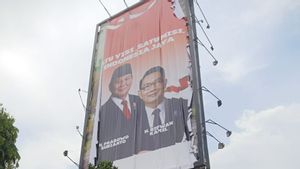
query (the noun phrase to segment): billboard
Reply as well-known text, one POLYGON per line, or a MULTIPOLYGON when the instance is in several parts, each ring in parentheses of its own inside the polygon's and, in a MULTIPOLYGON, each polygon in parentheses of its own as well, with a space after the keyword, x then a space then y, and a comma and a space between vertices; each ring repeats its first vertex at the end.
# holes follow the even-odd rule
POLYGON ((146 0, 101 23, 97 26, 96 33, 92 66, 90 80, 87 114, 81 156, 80 166, 85 169, 89 163, 96 164, 102 161, 111 161, 120 169, 156 169, 194 168, 194 163, 198 161, 199 147, 196 135, 197 128, 192 98, 193 90, 191 85, 192 71, 192 62, 189 48, 190 44, 187 15, 188 11, 187 1, 176 0, 172 1, 164 0, 146 0))

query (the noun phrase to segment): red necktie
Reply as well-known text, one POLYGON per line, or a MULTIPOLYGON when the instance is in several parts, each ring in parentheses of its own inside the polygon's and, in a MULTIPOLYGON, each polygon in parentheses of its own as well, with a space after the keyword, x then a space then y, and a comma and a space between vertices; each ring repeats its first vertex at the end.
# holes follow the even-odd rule
POLYGON ((131 113, 128 107, 128 102, 125 100, 123 100, 121 104, 123 105, 123 113, 127 120, 129 120, 131 117, 131 113))

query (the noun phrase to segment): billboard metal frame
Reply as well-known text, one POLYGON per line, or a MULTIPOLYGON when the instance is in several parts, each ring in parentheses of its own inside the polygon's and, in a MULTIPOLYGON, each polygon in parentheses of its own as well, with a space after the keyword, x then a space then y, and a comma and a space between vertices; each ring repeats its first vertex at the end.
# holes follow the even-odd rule
POLYGON ((92 84, 92 82, 94 69, 95 57, 96 51, 96 47, 99 35, 99 28, 98 30, 99 25, 97 23, 95 34, 94 40, 93 51, 91 65, 89 81, 89 85, 88 92, 87 100, 85 114, 84 126, 83 130, 83 134, 81 147, 80 160, 79 165, 79 169, 84 169, 83 164, 84 166, 83 161, 84 149, 84 145, 86 141, 87 137, 86 129, 88 124, 87 124, 90 118, 91 110, 91 102, 92 96, 91 91, 93 82, 92 84))
MULTIPOLYGON (((188 9, 188 23, 190 52, 192 65, 192 70, 193 106, 193 111, 196 111, 195 116, 197 128, 198 152, 198 161, 194 165, 194 169, 210 169, 209 157, 207 144, 206 129, 205 116, 203 102, 203 96, 201 86, 202 86, 201 82, 200 63, 197 43, 194 42, 197 37, 197 33, 196 29, 194 7, 193 0, 188 0, 185 2, 188 9)), ((93 50, 89 80, 89 84, 87 100, 85 116, 84 125, 83 137, 82 141, 80 157, 79 169, 87 169, 87 164, 84 164, 84 146, 90 136, 91 138, 91 133, 86 133, 91 118, 93 114, 92 105, 92 101, 93 95, 92 90, 94 86, 93 75, 94 75, 96 58, 98 41, 99 39, 100 27, 107 22, 129 11, 134 8, 143 4, 146 0, 141 0, 141 1, 104 20, 96 25, 95 35, 94 40, 93 50)))

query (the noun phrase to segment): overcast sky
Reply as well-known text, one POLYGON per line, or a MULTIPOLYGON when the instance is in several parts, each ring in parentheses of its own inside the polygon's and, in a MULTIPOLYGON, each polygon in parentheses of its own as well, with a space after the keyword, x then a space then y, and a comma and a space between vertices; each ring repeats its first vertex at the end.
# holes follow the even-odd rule
MULTIPOLYGON (((198 0, 206 15, 211 26, 207 32, 215 48, 214 54, 219 61, 219 65, 214 67, 208 54, 200 48, 202 83, 223 100, 223 107, 217 108, 215 99, 210 94, 204 93, 206 117, 211 118, 233 131, 232 137, 226 138, 224 132, 219 128, 208 126, 208 130, 227 144, 223 150, 216 150, 217 143, 209 137, 210 158, 212 169, 280 169, 284 168, 295 169, 300 169, 300 162, 297 158, 300 149, 297 145, 300 141, 300 137, 297 131, 300 127, 300 74, 299 60, 300 52, 300 0, 234 0, 220 1, 198 0)), ((84 113, 77 91, 79 87, 87 91, 95 28, 96 24, 108 17, 98 0, 29 0, 25 1, 17 0, 0 0, 0 101, 13 116, 16 120, 16 126, 20 129, 17 144, 21 156, 20 169, 76 169, 74 165, 63 156, 62 152, 67 149, 70 155, 75 161, 79 161, 81 138, 76 131, 77 124, 83 129, 84 113)), ((102 0, 110 12, 115 13, 125 8, 121 0, 102 0)), ((207 43, 199 29, 198 33, 203 42, 207 43)), ((203 18, 197 8, 196 8, 197 18, 203 18)), ((130 6, 138 0, 127 0, 130 6)), ((87 95, 83 93, 83 100, 87 95)))

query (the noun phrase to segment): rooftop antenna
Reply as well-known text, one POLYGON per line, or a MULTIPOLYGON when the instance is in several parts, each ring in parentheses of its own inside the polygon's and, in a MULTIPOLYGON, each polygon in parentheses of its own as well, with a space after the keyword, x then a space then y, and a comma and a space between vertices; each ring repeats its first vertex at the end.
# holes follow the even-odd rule
POLYGON ((107 9, 104 5, 101 0, 97 0, 101 3, 102 6, 105 10, 109 16, 110 18, 111 16, 111 15, 107 9))
POLYGON ((204 86, 202 86, 202 90, 209 93, 214 97, 217 99, 217 104, 219 108, 222 104, 222 100, 217 97, 217 96, 204 86))

